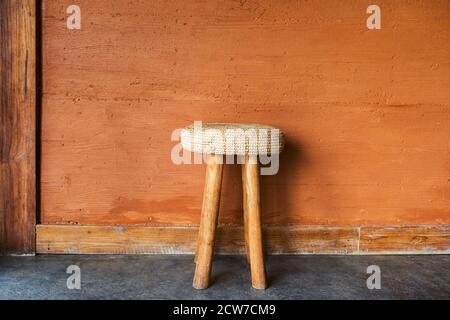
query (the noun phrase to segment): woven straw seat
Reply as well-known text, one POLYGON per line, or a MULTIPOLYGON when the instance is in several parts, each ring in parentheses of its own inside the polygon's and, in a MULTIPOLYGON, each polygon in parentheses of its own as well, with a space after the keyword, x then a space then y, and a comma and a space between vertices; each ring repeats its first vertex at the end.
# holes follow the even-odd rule
POLYGON ((256 124, 213 123, 202 123, 201 125, 193 124, 181 130, 181 145, 188 151, 206 154, 229 155, 266 155, 277 154, 281 152, 284 146, 284 137, 282 132, 278 129, 271 126, 256 124))

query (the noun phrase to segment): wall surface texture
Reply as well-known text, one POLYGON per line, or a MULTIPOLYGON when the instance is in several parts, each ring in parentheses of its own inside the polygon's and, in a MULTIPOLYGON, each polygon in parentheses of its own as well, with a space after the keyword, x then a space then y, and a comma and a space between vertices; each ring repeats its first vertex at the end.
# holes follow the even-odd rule
MULTIPOLYGON (((263 222, 272 226, 293 225, 363 226, 368 225, 424 225, 445 226, 450 224, 450 2, 446 0, 376 1, 381 9, 382 30, 368 30, 366 9, 373 1, 354 0, 336 1, 230 1, 43 0, 43 62, 41 222, 46 224, 113 225, 195 225, 199 223, 205 166, 199 165, 174 165, 169 157, 176 142, 170 140, 172 131, 198 120, 220 122, 254 122, 278 126, 287 134, 287 147, 281 158, 279 175, 261 177, 263 222), (75 3, 81 7, 81 30, 68 30, 66 7, 75 3)), ((222 225, 241 225, 242 205, 240 167, 225 166, 220 219, 222 225)))

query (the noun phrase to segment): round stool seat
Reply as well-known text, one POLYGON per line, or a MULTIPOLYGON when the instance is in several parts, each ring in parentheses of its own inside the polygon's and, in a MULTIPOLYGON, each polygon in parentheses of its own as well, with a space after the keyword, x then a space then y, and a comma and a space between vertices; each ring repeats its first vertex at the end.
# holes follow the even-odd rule
POLYGON ((181 146, 188 151, 206 154, 229 155, 266 155, 279 154, 282 150, 284 146, 284 136, 281 130, 271 126, 256 124, 222 123, 195 123, 181 130, 181 146))

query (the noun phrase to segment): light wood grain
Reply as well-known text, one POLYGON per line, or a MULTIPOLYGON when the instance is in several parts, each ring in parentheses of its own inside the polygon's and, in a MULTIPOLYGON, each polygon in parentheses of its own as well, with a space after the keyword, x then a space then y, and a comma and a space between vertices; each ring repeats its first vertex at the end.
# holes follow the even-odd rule
POLYGON ((245 234, 246 250, 251 272, 252 286, 257 289, 265 289, 267 285, 266 280, 264 260, 264 252, 262 230, 262 221, 260 203, 260 186, 259 182, 260 168, 257 159, 253 157, 246 156, 242 167, 243 193, 244 228, 245 234))
MULTIPOLYGON (((359 237, 360 227, 312 226, 286 226, 282 227, 268 226, 264 229, 267 254, 336 254, 340 255, 355 254, 406 254, 410 253, 419 254, 450 254, 450 226, 412 226, 406 227, 396 226, 373 226, 369 228, 361 228, 361 242, 359 237)), ((194 254, 198 233, 198 227, 188 226, 91 226, 66 225, 37 225, 37 253, 46 254, 179 254, 194 254)), ((221 254, 245 254, 245 246, 242 227, 228 227, 218 227, 215 244, 215 252, 221 254)))
POLYGON ((417 226, 415 227, 406 226, 402 227, 362 227, 360 231, 360 253, 382 254, 387 253, 421 253, 425 254, 444 253, 450 254, 450 226, 417 226))
MULTIPOLYGON (((135 253, 192 254, 195 250, 198 234, 198 227, 192 226, 94 226, 64 225, 38 225, 37 230, 37 253, 43 253, 62 254, 66 253, 81 254, 97 253, 102 254, 131 254, 135 253)), ((307 226, 275 227, 264 229, 267 240, 266 248, 269 253, 280 254, 284 253, 289 254, 323 253, 332 254, 350 254, 357 251, 358 232, 356 228, 346 227, 325 227, 307 226)), ((245 253, 245 248, 242 227, 218 227, 215 242, 215 251, 220 254, 245 253)))
POLYGON ((0 0, 0 7, 0 172, 0 254, 33 254, 35 250, 36 198, 35 168, 36 104, 36 45, 35 41, 36 7, 36 0, 0 0))
POLYGON ((193 282, 193 287, 197 289, 205 289, 209 287, 211 269, 214 250, 214 243, 219 211, 221 189, 223 169, 223 161, 222 156, 213 156, 209 158, 207 166, 206 173, 200 224, 195 259, 196 267, 193 282))

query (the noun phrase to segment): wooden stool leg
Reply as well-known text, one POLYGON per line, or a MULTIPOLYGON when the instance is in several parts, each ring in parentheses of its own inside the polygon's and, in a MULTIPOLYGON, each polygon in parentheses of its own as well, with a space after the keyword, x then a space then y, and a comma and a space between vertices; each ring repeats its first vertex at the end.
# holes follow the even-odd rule
POLYGON ((220 156, 211 156, 207 165, 204 192, 200 226, 195 259, 196 265, 195 273, 193 283, 193 287, 197 289, 204 289, 208 288, 209 284, 214 244, 214 240, 217 223, 218 214, 219 210, 223 165, 220 160, 220 156))
POLYGON ((248 229, 248 213, 245 207, 246 207, 247 199, 247 194, 244 190, 245 186, 247 185, 247 181, 246 176, 244 173, 244 166, 242 166, 242 175, 243 195, 243 209, 244 207, 243 214, 244 234, 246 256, 247 264, 250 265, 249 244, 249 243, 248 236, 249 238, 248 229))
POLYGON ((244 222, 246 225, 244 229, 247 235, 248 246, 252 283, 253 287, 257 289, 266 289, 266 283, 262 238, 262 225, 260 207, 259 165, 256 158, 246 157, 244 164, 242 166, 244 209, 244 222))

